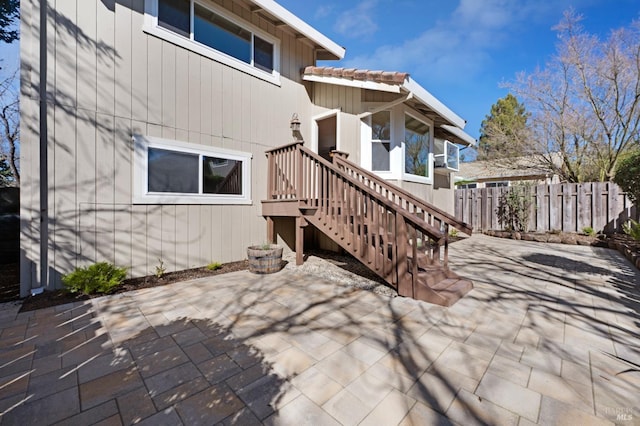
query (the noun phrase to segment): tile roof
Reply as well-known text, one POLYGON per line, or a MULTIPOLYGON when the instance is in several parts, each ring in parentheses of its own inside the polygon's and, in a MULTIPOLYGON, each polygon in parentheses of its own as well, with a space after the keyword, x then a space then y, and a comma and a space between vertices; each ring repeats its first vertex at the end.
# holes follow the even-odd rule
POLYGON ((314 76, 331 77, 362 81, 368 81, 393 85, 402 85, 409 76, 408 73, 397 72, 379 71, 365 70, 350 68, 320 67, 314 66, 309 66, 304 69, 303 75, 308 76, 314 76))

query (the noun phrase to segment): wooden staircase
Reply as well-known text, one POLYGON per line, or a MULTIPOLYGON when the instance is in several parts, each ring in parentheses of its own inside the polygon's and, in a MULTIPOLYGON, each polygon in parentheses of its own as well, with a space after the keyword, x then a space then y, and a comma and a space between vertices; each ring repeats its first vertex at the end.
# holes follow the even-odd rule
POLYGON ((273 241, 275 236, 274 217, 296 217, 296 263, 303 264, 303 237, 304 227, 311 224, 390 284, 401 295, 449 307, 473 288, 471 281, 461 278, 448 268, 448 242, 449 228, 454 227, 468 234, 472 231, 471 227, 409 193, 350 162, 342 154, 334 153, 333 162, 328 162, 299 143, 295 143, 267 151, 268 167, 268 199, 262 202, 263 214, 267 219, 269 240, 273 241))

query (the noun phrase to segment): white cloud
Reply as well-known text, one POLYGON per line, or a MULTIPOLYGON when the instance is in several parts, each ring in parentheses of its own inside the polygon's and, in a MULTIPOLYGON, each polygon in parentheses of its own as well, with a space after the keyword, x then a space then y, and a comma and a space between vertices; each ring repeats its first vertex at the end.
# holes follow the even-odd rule
POLYGON ((316 19, 320 19, 328 17, 333 12, 334 8, 334 6, 330 4, 326 4, 318 7, 315 12, 314 16, 316 19))
MULTIPOLYGON (((412 70, 420 78, 426 77, 431 80, 450 81, 476 76, 498 51, 508 42, 511 33, 525 26, 563 10, 563 5, 555 3, 552 8, 547 0, 460 0, 456 9, 446 18, 437 22, 416 37, 399 43, 382 46, 369 55, 362 55, 347 60, 343 66, 370 69, 380 69, 402 71, 412 70)), ((553 20, 560 19, 559 13, 553 20)), ((560 3, 565 3, 569 0, 561 0, 560 3)))
POLYGON ((338 17, 334 27, 335 31, 345 36, 353 38, 366 37, 375 33, 379 29, 374 19, 373 13, 378 2, 377 0, 362 0, 355 8, 344 11, 338 17))

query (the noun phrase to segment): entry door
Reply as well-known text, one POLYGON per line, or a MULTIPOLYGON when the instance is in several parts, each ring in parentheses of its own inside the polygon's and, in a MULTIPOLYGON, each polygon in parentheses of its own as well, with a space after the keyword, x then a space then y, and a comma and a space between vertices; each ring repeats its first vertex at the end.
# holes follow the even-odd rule
POLYGON ((328 117, 320 119, 316 119, 317 128, 318 154, 322 157, 330 161, 330 152, 336 149, 337 141, 337 115, 333 115, 328 117))

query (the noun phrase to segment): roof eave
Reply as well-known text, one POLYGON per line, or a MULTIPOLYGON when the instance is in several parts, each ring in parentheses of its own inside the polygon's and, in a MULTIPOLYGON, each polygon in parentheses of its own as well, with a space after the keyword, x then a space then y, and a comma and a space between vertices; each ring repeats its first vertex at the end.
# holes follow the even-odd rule
POLYGON ((476 139, 471 136, 465 132, 461 128, 449 125, 441 125, 440 127, 448 133, 456 137, 457 140, 455 142, 463 145, 470 146, 476 146, 477 142, 476 139))
POLYGON ((266 12, 294 29, 321 47, 321 59, 332 59, 339 60, 344 58, 345 54, 345 49, 334 42, 330 39, 274 1, 272 0, 249 0, 254 4, 266 12))
POLYGON ((426 106, 452 125, 463 130, 467 122, 452 111, 430 93, 408 76, 402 86, 404 89, 414 94, 415 98, 417 99, 426 106))

